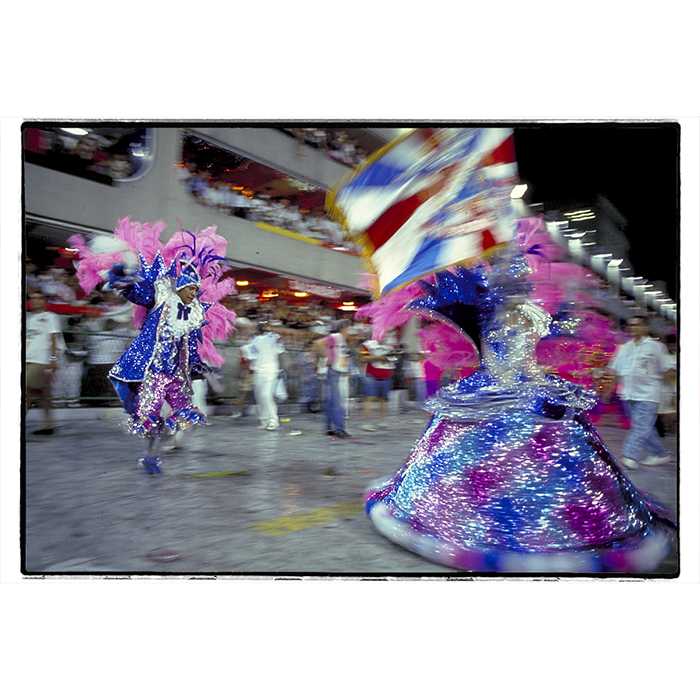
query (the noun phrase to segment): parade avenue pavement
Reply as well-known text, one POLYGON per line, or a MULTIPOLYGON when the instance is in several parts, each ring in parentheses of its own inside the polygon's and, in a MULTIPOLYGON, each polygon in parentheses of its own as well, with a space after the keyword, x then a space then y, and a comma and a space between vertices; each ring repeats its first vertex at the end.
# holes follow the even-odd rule
MULTIPOLYGON (((322 415, 288 413, 278 432, 259 430, 254 417, 211 416, 209 426, 184 433, 182 448, 163 454, 163 474, 149 477, 138 464, 144 442, 122 432, 122 413, 116 409, 62 410, 54 436, 33 436, 30 431, 38 426, 38 413, 32 410, 27 421, 25 492, 26 573, 200 573, 285 575, 460 574, 454 570, 427 561, 387 541, 372 526, 363 509, 363 495, 368 485, 398 470, 427 421, 427 414, 414 410, 390 418, 389 427, 370 434, 359 429, 360 417, 351 416, 348 428, 354 438, 343 440, 326 436, 322 415), (337 476, 323 474, 331 467, 337 476)), ((664 439, 675 460, 671 464, 626 471, 633 482, 675 513, 677 504, 676 436, 664 439)), ((619 458, 625 432, 615 427, 598 427, 612 452, 619 458)), ((670 554, 656 573, 674 572, 676 552, 670 554)))

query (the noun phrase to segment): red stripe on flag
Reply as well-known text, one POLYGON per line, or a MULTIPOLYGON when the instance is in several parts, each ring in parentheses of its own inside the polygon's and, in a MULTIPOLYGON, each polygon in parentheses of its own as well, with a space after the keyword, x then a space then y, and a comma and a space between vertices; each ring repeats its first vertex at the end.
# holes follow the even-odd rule
POLYGON ((486 251, 496 245, 495 239, 493 235, 489 229, 485 229, 482 233, 482 241, 481 245, 482 251, 486 251))
POLYGON ((453 164, 441 170, 431 185, 409 197, 394 204, 379 216, 367 229, 365 233, 375 251, 390 239, 398 229, 408 221, 420 205, 445 187, 450 178, 457 169, 457 165, 453 164))
POLYGON ((489 154, 485 156, 481 163, 482 166, 488 166, 493 165, 513 163, 516 162, 513 136, 511 135, 502 142, 493 150, 489 154))
POLYGON ((423 142, 422 147, 427 149, 428 153, 433 151, 439 148, 441 144, 441 139, 437 130, 432 128, 424 128, 416 130, 416 136, 423 142))
POLYGON ((425 192, 418 192, 410 197, 400 201, 390 207, 371 224, 365 232, 375 251, 379 248, 412 216, 415 211, 425 200, 425 192))
POLYGON ((429 141, 434 137, 435 131, 433 128, 420 128, 415 131, 415 135, 419 138, 424 141, 429 141))

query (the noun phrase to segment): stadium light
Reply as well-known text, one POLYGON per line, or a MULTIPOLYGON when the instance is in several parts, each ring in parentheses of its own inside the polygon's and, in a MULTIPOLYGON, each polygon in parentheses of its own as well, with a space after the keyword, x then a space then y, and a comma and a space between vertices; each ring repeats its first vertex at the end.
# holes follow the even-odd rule
POLYGON ((61 130, 72 135, 83 136, 88 135, 89 131, 83 128, 61 128, 61 130))

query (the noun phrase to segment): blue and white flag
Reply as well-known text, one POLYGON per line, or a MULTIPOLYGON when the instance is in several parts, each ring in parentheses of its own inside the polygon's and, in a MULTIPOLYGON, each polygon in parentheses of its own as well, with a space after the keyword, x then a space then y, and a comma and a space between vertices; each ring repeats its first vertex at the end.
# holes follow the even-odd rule
POLYGON ((380 294, 385 294, 429 273, 452 265, 474 261, 514 236, 514 223, 510 194, 517 177, 512 130, 497 128, 421 128, 401 137, 373 155, 327 197, 327 205, 331 215, 342 223, 348 233, 361 247, 378 277, 380 294))

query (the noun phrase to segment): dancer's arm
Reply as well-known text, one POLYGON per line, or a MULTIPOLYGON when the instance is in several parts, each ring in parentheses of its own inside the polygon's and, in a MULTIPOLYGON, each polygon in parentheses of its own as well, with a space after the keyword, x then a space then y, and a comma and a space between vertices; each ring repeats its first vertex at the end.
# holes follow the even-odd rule
POLYGON ((149 308, 153 306, 155 302, 155 286, 153 282, 136 275, 127 275, 123 265, 115 265, 109 270, 108 285, 110 288, 115 289, 130 302, 149 308))

